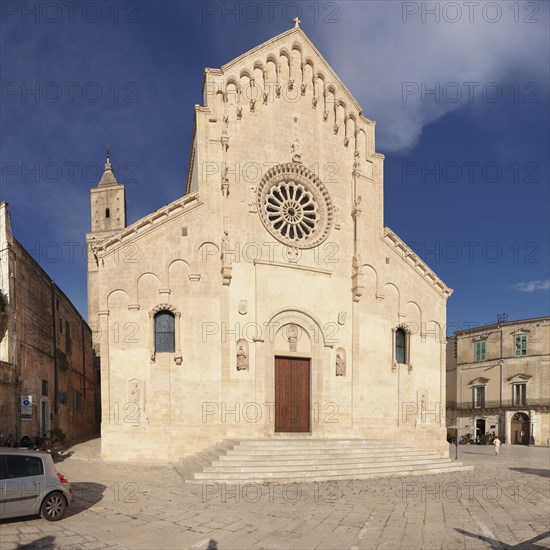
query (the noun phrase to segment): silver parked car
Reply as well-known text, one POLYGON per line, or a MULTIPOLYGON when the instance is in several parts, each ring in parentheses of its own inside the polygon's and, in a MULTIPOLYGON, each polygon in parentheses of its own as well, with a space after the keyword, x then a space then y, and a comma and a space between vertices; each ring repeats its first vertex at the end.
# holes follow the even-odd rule
POLYGON ((25 449, 8 449, 0 449, 0 519, 40 514, 45 520, 54 521, 62 519, 65 514, 67 507, 73 500, 72 488, 67 479, 61 474, 57 473, 51 455, 47 452, 42 452, 25 449))

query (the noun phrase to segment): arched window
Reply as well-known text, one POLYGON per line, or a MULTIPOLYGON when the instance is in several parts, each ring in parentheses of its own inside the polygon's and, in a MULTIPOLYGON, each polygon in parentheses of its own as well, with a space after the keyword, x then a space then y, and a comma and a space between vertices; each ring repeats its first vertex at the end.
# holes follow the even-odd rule
POLYGON ((155 349, 155 353, 161 353, 166 352, 171 353, 175 353, 175 317, 173 313, 164 310, 157 313, 154 318, 155 349))
POLYGON ((401 364, 405 364, 407 356, 406 351, 406 342, 407 340, 405 331, 401 328, 397 328, 395 335, 395 359, 397 363, 401 364))

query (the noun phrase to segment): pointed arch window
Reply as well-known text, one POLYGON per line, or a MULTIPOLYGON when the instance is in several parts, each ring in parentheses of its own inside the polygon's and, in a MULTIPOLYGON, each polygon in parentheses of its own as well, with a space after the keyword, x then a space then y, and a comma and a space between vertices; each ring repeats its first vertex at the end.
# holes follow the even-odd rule
POLYGON ((164 310, 158 312, 154 317, 155 349, 155 353, 175 353, 175 314, 169 311, 164 310))

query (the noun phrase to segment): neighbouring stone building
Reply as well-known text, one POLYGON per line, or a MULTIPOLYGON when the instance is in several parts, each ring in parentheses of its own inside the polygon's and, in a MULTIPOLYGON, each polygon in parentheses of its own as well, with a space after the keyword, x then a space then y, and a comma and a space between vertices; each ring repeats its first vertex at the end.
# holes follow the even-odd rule
POLYGON ((447 426, 458 426, 458 435, 475 437, 494 433, 501 436, 506 443, 519 444, 550 445, 550 317, 505 321, 456 332, 448 341, 447 356, 447 426))
POLYGON ((0 296, 2 303, 0 313, 0 431, 5 439, 10 438, 19 440, 24 436, 45 436, 53 429, 60 428, 68 439, 74 439, 97 432, 99 427, 99 368, 95 366, 91 330, 68 298, 12 234, 7 202, 0 202, 0 296))
POLYGON ((172 459, 188 455, 225 438, 309 437, 314 438, 368 438, 398 441, 448 456, 444 408, 445 393, 446 301, 452 292, 435 274, 383 221, 383 157, 375 148, 375 122, 365 117, 355 99, 301 29, 296 26, 217 69, 205 69, 202 106, 196 105, 187 181, 180 198, 127 227, 124 185, 117 182, 108 157, 102 180, 91 191, 91 231, 87 236, 90 255, 88 279, 89 321, 96 329, 102 381, 102 456, 109 459, 172 459))

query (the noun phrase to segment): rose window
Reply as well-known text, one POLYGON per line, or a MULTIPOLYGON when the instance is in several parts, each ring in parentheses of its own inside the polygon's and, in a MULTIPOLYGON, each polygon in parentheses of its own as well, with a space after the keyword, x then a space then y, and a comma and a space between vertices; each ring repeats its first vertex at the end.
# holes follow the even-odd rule
POLYGON ((317 205, 312 194, 305 189, 303 185, 292 182, 283 182, 276 186, 271 188, 266 203, 267 217, 274 229, 284 237, 292 240, 299 239, 311 235, 317 224, 319 217, 317 205))
POLYGON ((323 184, 315 174, 299 163, 288 163, 273 167, 263 176, 258 189, 258 210, 261 219, 267 230, 277 239, 287 245, 298 248, 311 248, 319 244, 326 239, 332 225, 333 209, 328 192, 323 184))

